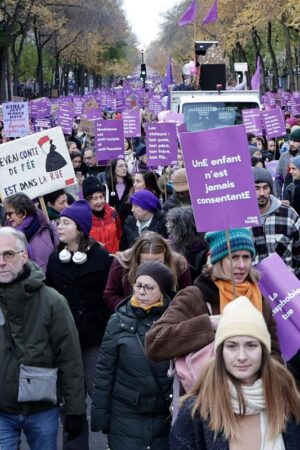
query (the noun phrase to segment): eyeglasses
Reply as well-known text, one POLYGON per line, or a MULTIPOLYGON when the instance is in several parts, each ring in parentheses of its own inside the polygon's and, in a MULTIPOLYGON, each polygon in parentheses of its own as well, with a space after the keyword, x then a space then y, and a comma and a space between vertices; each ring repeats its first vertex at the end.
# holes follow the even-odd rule
POLYGON ((8 211, 7 210, 6 215, 9 219, 13 214, 17 213, 14 211, 8 211))
POLYGON ((152 293, 155 288, 155 286, 150 285, 146 284, 144 285, 140 283, 135 283, 133 286, 133 290, 137 292, 142 290, 146 293, 152 293))
POLYGON ((13 260, 17 254, 22 253, 26 250, 16 251, 12 251, 12 250, 10 251, 6 251, 2 253, 0 253, 0 257, 2 257, 5 262, 9 262, 13 260))
POLYGON ((64 221, 59 219, 57 220, 56 221, 56 225, 59 226, 64 226, 62 227, 68 226, 73 224, 73 222, 64 221))
POLYGON ((84 156, 83 159, 86 160, 90 160, 96 156, 94 155, 92 156, 84 156))

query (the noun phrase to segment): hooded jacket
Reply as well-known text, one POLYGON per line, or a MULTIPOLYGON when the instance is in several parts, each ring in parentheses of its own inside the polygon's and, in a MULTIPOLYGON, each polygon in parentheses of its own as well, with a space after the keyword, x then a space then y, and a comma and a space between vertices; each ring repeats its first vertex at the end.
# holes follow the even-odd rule
POLYGON ((254 243, 256 251, 256 256, 254 260, 254 266, 271 254, 275 252, 280 256, 287 265, 293 269, 295 275, 300 276, 300 218, 294 209, 282 204, 280 200, 271 195, 271 204, 269 210, 261 215, 262 226, 252 228, 252 232, 254 237, 254 243))
POLYGON ((104 210, 104 214, 103 218, 98 217, 93 213, 92 220, 92 227, 90 232, 90 236, 94 238, 98 242, 104 245, 104 246, 109 253, 115 253, 119 250, 119 246, 122 232, 121 223, 117 212, 109 205, 105 203, 104 210))
POLYGON ((17 403, 19 366, 21 364, 39 367, 58 368, 58 381, 59 389, 64 398, 66 414, 83 415, 85 411, 85 398, 83 376, 82 361, 78 335, 73 319, 65 298, 53 289, 44 285, 45 277, 41 269, 32 262, 28 262, 21 277, 12 283, 0 284, 0 307, 5 321, 0 327, 0 384, 2 388, 0 398, 0 412, 11 414, 30 414, 53 408, 53 404, 49 402, 35 402, 17 403))
POLYGON ((163 307, 153 307, 148 313, 141 308, 131 307, 130 298, 126 299, 119 307, 108 323, 100 351, 96 368, 95 381, 91 414, 91 430, 96 431, 102 430, 108 434, 108 441, 109 447, 115 450, 140 450, 150 448, 154 450, 169 450, 168 439, 170 424, 168 418, 170 414, 168 409, 171 399, 172 379, 167 376, 169 361, 164 361, 158 364, 148 363, 136 337, 136 333, 140 336, 141 343, 143 343, 146 331, 150 329, 154 321, 159 319, 170 303, 169 297, 165 297, 163 307), (157 375, 154 379, 153 371, 157 375), (152 371, 148 365, 152 365, 152 371))

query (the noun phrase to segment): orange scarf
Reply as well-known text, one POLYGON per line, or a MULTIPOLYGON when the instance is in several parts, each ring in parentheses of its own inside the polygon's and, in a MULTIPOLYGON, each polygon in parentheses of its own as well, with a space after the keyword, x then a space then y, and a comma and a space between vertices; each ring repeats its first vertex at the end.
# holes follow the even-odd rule
POLYGON ((132 306, 140 308, 146 311, 148 311, 154 307, 160 307, 164 305, 164 304, 163 300, 160 300, 159 302, 145 306, 140 305, 140 304, 134 295, 131 298, 130 302, 132 306))
MULTIPOLYGON (((244 281, 246 282, 240 284, 236 284, 236 290, 237 296, 246 296, 259 311, 262 312, 262 296, 258 286, 256 283, 252 283, 248 281, 244 281)), ((223 280, 215 280, 214 282, 217 286, 219 290, 220 296, 220 312, 222 313, 225 306, 233 300, 233 285, 231 282, 223 280)))

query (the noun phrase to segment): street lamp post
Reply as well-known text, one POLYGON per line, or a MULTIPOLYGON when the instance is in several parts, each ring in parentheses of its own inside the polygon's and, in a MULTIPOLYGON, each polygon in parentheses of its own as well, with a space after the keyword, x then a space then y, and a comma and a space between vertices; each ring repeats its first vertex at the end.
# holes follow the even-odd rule
POLYGON ((141 53, 141 70, 140 77, 143 82, 143 88, 145 88, 145 83, 147 74, 146 73, 146 64, 144 62, 144 51, 142 48, 141 53))

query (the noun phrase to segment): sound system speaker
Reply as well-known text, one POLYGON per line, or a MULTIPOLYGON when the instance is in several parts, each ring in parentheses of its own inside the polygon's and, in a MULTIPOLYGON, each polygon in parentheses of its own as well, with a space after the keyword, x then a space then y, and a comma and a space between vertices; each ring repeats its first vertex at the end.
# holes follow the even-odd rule
POLYGON ((226 68, 225 64, 202 64, 200 74, 200 84, 201 90, 216 90, 216 85, 221 83, 222 89, 226 89, 226 68))

